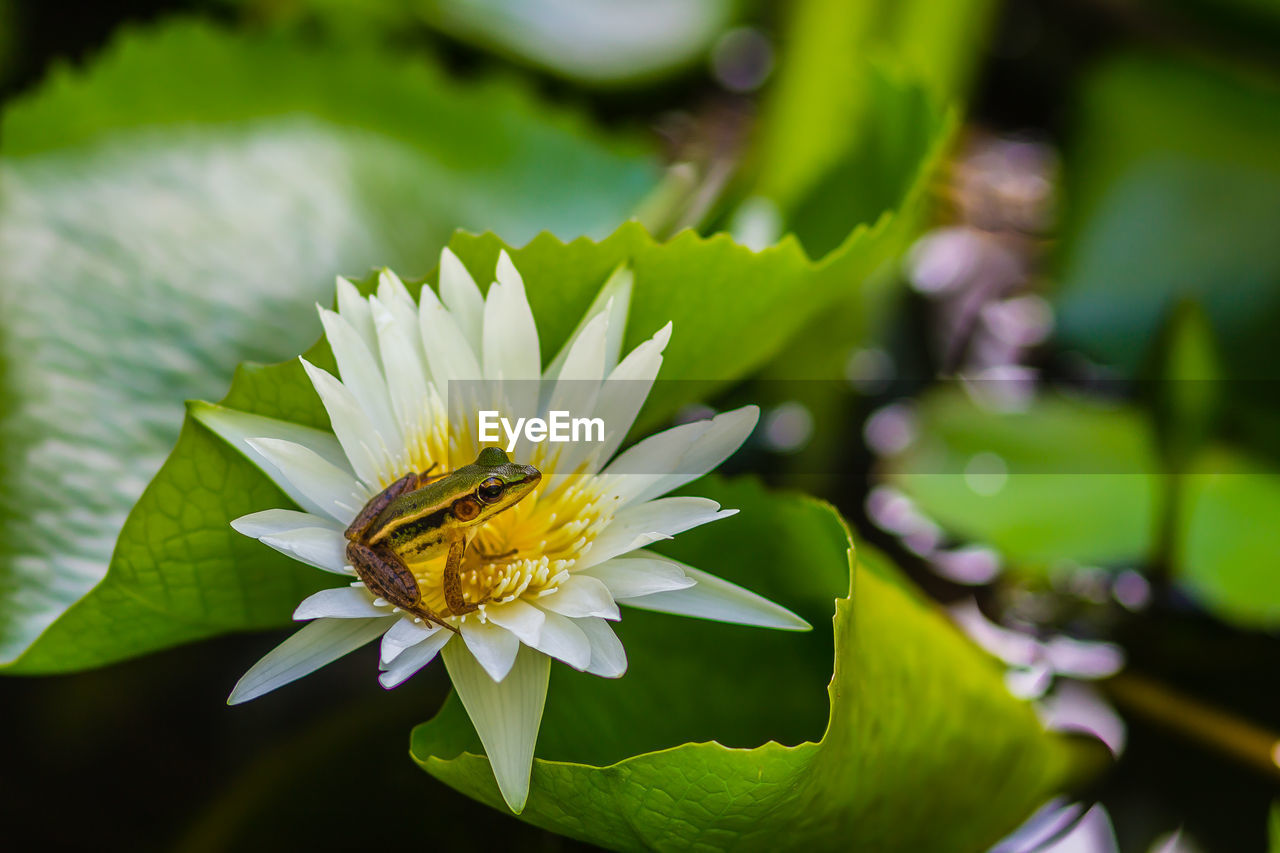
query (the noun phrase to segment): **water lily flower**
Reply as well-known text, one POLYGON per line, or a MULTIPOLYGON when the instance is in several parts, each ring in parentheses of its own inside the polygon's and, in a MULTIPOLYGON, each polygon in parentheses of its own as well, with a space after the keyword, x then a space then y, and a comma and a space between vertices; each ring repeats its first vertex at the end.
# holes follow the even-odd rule
POLYGON ((756 424, 758 411, 753 405, 669 429, 616 454, 658 374, 672 329, 671 323, 619 359, 633 276, 624 268, 613 274, 560 354, 543 368, 538 332, 520 275, 504 251, 486 297, 457 257, 446 249, 440 261, 439 293, 424 285, 417 303, 392 271, 381 272, 376 294, 365 299, 349 281, 338 279, 337 311, 319 310, 340 378, 302 360, 303 365, 330 418, 333 433, 206 404, 193 406, 194 416, 249 458, 302 508, 256 512, 233 521, 234 529, 302 562, 352 580, 348 585, 323 590, 301 601, 293 617, 309 623, 247 671, 229 697, 232 704, 262 696, 381 636, 381 685, 393 689, 439 656, 483 743, 502 795, 514 813, 523 810, 553 657, 578 670, 613 679, 625 674, 627 656, 610 623, 621 618, 618 604, 667 613, 788 630, 805 630, 810 626, 788 610, 723 579, 647 550, 644 546, 735 513, 705 498, 662 496, 718 466, 743 443, 756 424), (345 530, 369 500, 409 472, 452 471, 475 461, 481 447, 468 406, 446 406, 452 381, 547 382, 552 400, 562 392, 603 420, 610 430, 601 443, 519 443, 513 459, 537 467, 543 478, 518 504, 484 522, 464 553, 459 573, 464 600, 479 606, 454 616, 442 590, 445 556, 410 565, 425 604, 442 617, 441 625, 396 608, 360 583, 348 558, 345 530))

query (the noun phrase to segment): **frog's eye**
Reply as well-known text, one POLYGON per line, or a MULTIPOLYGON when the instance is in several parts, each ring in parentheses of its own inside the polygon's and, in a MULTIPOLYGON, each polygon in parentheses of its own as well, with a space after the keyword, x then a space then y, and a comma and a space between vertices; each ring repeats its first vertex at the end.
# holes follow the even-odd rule
POLYGON ((505 487, 502 481, 494 476, 483 481, 478 488, 477 493, 481 500, 490 503, 500 499, 505 487))

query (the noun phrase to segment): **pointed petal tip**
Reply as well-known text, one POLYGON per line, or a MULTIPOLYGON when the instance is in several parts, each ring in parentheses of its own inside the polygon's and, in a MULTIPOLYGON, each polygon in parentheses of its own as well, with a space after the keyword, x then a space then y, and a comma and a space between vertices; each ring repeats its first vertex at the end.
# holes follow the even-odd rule
POLYGON ((755 404, 749 404, 722 414, 718 417, 740 419, 751 422, 753 429, 756 422, 758 422, 760 414, 760 407, 755 404))
POLYGON ((249 516, 243 516, 233 520, 229 523, 231 528, 242 535, 252 538, 256 538, 251 532, 245 532, 252 528, 243 520, 249 516))
POLYGON ((309 361, 304 356, 300 355, 297 357, 314 386, 315 383, 314 378, 318 372, 326 372, 309 361))
POLYGON ((803 618, 788 609, 779 606, 780 613, 778 613, 778 624, 765 627, 772 627, 779 630, 798 632, 805 632, 813 630, 813 625, 803 618))
POLYGON ((660 351, 665 349, 669 342, 673 331, 673 322, 669 321, 652 336, 652 340, 658 344, 660 351))
POLYGON ((527 804, 528 792, 527 788, 521 793, 509 797, 505 790, 503 793, 504 800, 514 815, 521 815, 527 804))
POLYGON ((523 290, 523 279, 506 250, 504 249, 500 251, 496 267, 495 275, 499 283, 506 285, 513 285, 523 290))

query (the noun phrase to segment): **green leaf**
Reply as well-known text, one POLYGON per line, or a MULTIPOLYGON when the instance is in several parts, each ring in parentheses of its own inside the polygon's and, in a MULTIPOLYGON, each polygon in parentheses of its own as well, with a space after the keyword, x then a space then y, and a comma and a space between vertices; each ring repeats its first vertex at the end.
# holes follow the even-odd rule
MULTIPOLYGON (((283 560, 230 530, 229 521, 245 513, 289 503, 253 466, 203 429, 188 422, 179 443, 125 522, 106 580, 52 625, 14 666, 19 671, 62 671, 100 664, 203 636, 286 623, 301 594, 323 583, 323 573, 283 560), (112 621, 138 621, 137 639, 87 629, 112 621), (276 582, 264 585, 261 573, 271 573, 276 582), (165 619, 149 618, 152 610, 163 612, 165 619)), ((707 239, 686 231, 665 244, 656 243, 638 223, 628 223, 599 244, 583 237, 565 245, 548 233, 509 253, 522 275, 538 325, 544 363, 551 361, 618 263, 630 264, 635 280, 624 347, 630 348, 671 321, 674 327, 660 379, 653 390, 641 416, 649 425, 761 364, 838 290, 849 267, 880 251, 885 229, 859 230, 840 253, 821 263, 810 262, 793 239, 757 254, 721 235, 707 239)), ((239 410, 326 428, 328 419, 297 360, 280 365, 241 368, 223 404, 239 410)), ((490 281, 502 243, 496 236, 458 234, 449 243, 479 281, 490 281)), ((307 358, 323 366, 333 363, 323 342, 307 358)))
POLYGON ((1041 397, 1025 412, 1005 414, 980 407, 961 392, 949 390, 924 396, 917 408, 917 440, 887 463, 887 479, 914 500, 923 513, 960 537, 993 545, 1014 563, 1028 569, 1042 569, 1061 562, 1114 564, 1140 562, 1150 555, 1154 545, 1161 483, 1155 444, 1143 417, 1134 409, 1056 396, 1041 397))
POLYGON ((1217 614, 1238 625, 1260 630, 1280 626, 1280 573, 1276 572, 1277 538, 1274 528, 1260 520, 1280 518, 1280 473, 1244 455, 1221 448, 1211 448, 1194 461, 1184 478, 1179 516, 1181 522, 1175 558, 1181 578, 1197 598, 1217 614))
MULTIPOLYGON (((633 210, 657 178, 653 160, 634 145, 597 141, 580 119, 548 108, 506 82, 455 84, 429 65, 367 49, 320 49, 277 37, 240 38, 203 25, 179 24, 120 39, 82 75, 64 71, 4 114, 0 198, 0 441, 0 661, 14 661, 62 611, 102 579, 126 514, 179 435, 184 397, 217 397, 242 359, 274 361, 295 355, 320 333, 312 302, 332 300, 333 275, 386 264, 411 274, 430 270, 454 227, 489 228, 518 243, 547 228, 566 237, 608 233, 633 210)), ((227 629, 278 623, 283 602, 315 584, 310 575, 234 538, 224 521, 246 506, 279 504, 279 495, 238 460, 188 427, 181 445, 199 452, 176 461, 148 493, 139 520, 122 536, 110 582, 56 627, 18 668, 28 671, 84 667, 227 629)), ((253 394, 258 410, 304 411, 298 384, 256 384, 251 370, 232 398, 253 394)))
MULTIPOLYGON (((763 593, 810 619, 817 629, 810 634, 788 634, 627 610, 617 630, 628 650, 630 670, 615 682, 555 666, 526 808, 520 819, 611 849, 763 849, 984 850, 1068 782, 1078 757, 1072 743, 1044 733, 1031 707, 1007 694, 999 666, 974 647, 883 560, 868 552, 854 564, 851 534, 831 507, 810 499, 769 494, 752 481, 725 482, 712 479, 693 490, 742 511, 732 518, 679 538, 668 551, 681 559, 763 593)), ((414 730, 410 752, 427 773, 500 810, 503 804, 472 726, 455 698, 434 719, 414 730)))
POLYGON ((959 393, 945 392, 925 396, 918 407, 918 440, 886 463, 887 480, 907 494, 922 512, 958 538, 992 544, 1018 569, 1034 573, 1061 565, 1146 566, 1159 555, 1163 502, 1175 501, 1169 529, 1172 578, 1215 616, 1248 629, 1280 626, 1280 579, 1274 570, 1276 535, 1258 520, 1280 514, 1280 472, 1236 450, 1212 446, 1196 454, 1180 472, 1163 472, 1151 428, 1135 408, 1057 397, 1041 397, 1024 413, 1004 414, 979 407, 959 393), (1004 465, 1004 473, 992 474, 996 458, 1004 465))
MULTIPOLYGON (((963 96, 969 74, 981 49, 994 5, 988 0, 967 0, 942 6, 922 0, 893 3, 870 3, 857 0, 802 0, 789 5, 778 69, 766 93, 754 148, 751 192, 768 197, 781 208, 789 225, 803 207, 812 208, 802 216, 811 220, 824 198, 837 193, 843 200, 837 212, 855 220, 900 173, 893 168, 859 169, 854 163, 869 147, 881 157, 895 153, 914 163, 921 159, 911 151, 922 142, 903 130, 920 126, 897 118, 894 113, 919 108, 911 98, 924 96, 925 101, 946 103, 963 96), (917 91, 907 92, 906 82, 917 91)), ((818 251, 809 235, 799 231, 810 251, 818 251)))
POLYGON ((1273 331, 1280 318, 1280 245, 1270 224, 1280 219, 1280 163, 1275 156, 1274 141, 1280 133, 1280 108, 1273 82, 1167 58, 1124 56, 1103 65, 1086 83, 1073 147, 1068 152, 1066 195, 1071 201, 1063 236, 1059 324, 1064 339, 1130 374, 1137 369, 1166 312, 1181 299, 1194 299, 1204 307, 1223 346, 1228 376, 1268 378, 1277 351, 1273 331))

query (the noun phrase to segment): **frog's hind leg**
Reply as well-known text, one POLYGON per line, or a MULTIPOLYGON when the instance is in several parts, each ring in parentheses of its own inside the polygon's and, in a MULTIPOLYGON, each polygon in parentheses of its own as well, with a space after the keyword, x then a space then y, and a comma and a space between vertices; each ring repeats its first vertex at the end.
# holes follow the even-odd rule
POLYGON ((394 552, 383 546, 368 546, 358 542, 350 542, 345 552, 360 579, 369 591, 393 605, 426 621, 458 633, 457 629, 422 603, 420 590, 416 578, 394 552))

